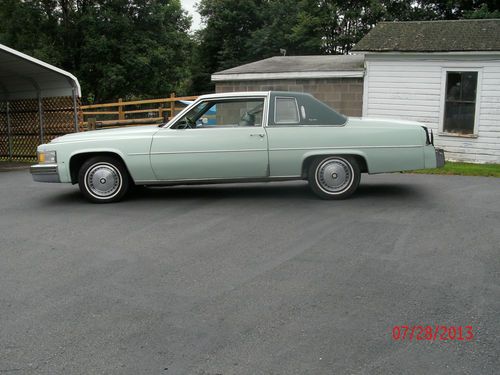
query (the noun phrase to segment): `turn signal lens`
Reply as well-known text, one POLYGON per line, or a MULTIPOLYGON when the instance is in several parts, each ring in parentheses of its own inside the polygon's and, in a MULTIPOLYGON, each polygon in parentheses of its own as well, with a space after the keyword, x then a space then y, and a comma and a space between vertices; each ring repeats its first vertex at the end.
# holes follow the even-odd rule
POLYGON ((41 164, 55 164, 57 160, 56 157, 56 152, 54 151, 40 151, 42 152, 38 152, 38 162, 41 164))

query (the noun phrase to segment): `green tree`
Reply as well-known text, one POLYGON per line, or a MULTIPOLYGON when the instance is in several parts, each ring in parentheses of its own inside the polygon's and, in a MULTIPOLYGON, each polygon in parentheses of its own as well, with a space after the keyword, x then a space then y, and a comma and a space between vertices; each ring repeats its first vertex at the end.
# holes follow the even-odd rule
POLYGON ((47 62, 56 64, 60 63, 61 57, 56 45, 55 34, 55 29, 57 26, 57 20, 46 16, 46 4, 40 1, 3 0, 0 9, 0 43, 47 61, 47 62))
POLYGON ((188 60, 191 43, 188 35, 189 21, 181 9, 179 1, 153 1, 141 0, 132 2, 128 0, 101 1, 100 7, 89 7, 79 20, 82 42, 79 49, 80 73, 79 77, 89 86, 88 92, 92 92, 98 101, 116 97, 139 98, 143 97, 164 96, 173 91, 180 91, 189 74, 188 60), (94 92, 89 88, 95 88, 94 92))
POLYGON ((469 10, 464 12, 464 18, 471 19, 487 19, 500 18, 500 4, 496 4, 496 8, 490 10, 488 4, 484 3, 478 8, 473 10, 469 10))
POLYGON ((262 26, 251 32, 250 36, 246 42, 246 48, 248 52, 248 57, 252 60, 275 56, 283 49, 290 55, 302 55, 320 53, 318 38, 320 34, 314 19, 312 13, 305 9, 311 1, 283 0, 267 0, 260 9, 262 26), (293 28, 297 26, 303 18, 302 29, 293 32, 293 28))
POLYGON ((189 61, 192 43, 187 32, 190 26, 190 19, 182 9, 179 0, 3 0, 3 4, 0 8, 0 42, 70 71, 78 77, 82 85, 84 98, 91 95, 97 101, 113 100, 118 97, 139 98, 165 96, 171 92, 184 89, 189 73, 189 61))

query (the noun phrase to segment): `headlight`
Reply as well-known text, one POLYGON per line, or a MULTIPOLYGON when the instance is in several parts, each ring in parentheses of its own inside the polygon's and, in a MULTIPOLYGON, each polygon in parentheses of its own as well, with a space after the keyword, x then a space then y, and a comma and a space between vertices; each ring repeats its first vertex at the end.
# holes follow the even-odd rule
POLYGON ((57 161, 56 155, 56 151, 39 151, 38 153, 37 151, 38 159, 38 163, 41 164, 55 164, 57 161))

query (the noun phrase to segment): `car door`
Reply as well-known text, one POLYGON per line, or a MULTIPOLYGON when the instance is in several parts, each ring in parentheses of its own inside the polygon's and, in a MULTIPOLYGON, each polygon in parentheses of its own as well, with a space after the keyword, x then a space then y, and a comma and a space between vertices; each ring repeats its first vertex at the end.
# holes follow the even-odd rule
POLYGON ((346 118, 308 94, 279 92, 273 92, 270 96, 268 125, 266 129, 268 138, 269 149, 270 177, 301 178, 304 156, 311 152, 333 149, 349 144, 343 126, 347 120, 346 118))
POLYGON ((265 102, 265 97, 235 97, 227 98, 206 99, 196 103, 178 121, 168 128, 163 128, 155 134, 152 140, 150 155, 153 170, 158 180, 162 181, 230 179, 264 178, 268 173, 268 148, 266 131, 263 126, 263 110, 265 102))

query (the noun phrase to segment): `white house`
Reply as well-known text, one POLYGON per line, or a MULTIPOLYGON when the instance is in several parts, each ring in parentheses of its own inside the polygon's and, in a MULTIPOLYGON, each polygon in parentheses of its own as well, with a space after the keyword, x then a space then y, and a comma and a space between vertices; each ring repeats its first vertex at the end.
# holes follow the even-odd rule
POLYGON ((365 54, 365 72, 363 96, 363 116, 404 118, 424 122, 434 131, 436 145, 445 148, 447 159, 460 161, 480 163, 500 163, 500 19, 490 20, 474 20, 407 22, 380 22, 355 47, 353 51, 365 54))

